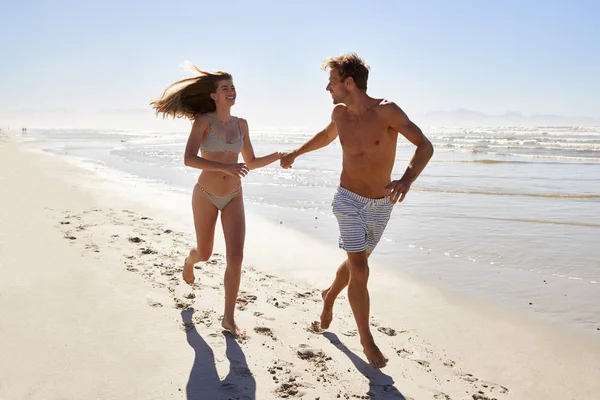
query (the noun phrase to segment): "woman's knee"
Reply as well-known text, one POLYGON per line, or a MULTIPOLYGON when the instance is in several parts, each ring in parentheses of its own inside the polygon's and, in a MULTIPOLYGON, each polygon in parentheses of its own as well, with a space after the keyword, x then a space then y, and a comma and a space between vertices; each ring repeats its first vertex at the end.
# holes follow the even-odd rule
POLYGON ((241 252, 237 252, 233 254, 228 254, 226 255, 227 267, 229 268, 230 266, 234 268, 241 268, 241 267, 243 260, 243 253, 241 252))
POLYGON ((200 248, 196 248, 192 251, 194 252, 193 256, 197 261, 195 262, 205 262, 209 260, 212 254, 212 249, 200 248))

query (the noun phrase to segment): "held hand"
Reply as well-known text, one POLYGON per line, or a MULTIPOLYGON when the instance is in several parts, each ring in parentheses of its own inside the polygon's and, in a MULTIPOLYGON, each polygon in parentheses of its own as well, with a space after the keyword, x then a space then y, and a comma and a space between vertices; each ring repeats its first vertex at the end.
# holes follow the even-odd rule
POLYGON ((391 203, 394 204, 397 202, 402 202, 410 189, 411 183, 407 182, 400 179, 401 180, 396 180, 389 183, 385 188, 388 192, 387 197, 389 197, 391 203))
POLYGON ((234 164, 226 164, 223 169, 222 171, 227 174, 233 176, 242 178, 248 174, 249 170, 245 163, 238 163, 234 164))
POLYGON ((291 168, 293 163, 295 160, 296 156, 294 151, 290 151, 292 152, 283 153, 280 160, 280 166, 285 169, 291 168))

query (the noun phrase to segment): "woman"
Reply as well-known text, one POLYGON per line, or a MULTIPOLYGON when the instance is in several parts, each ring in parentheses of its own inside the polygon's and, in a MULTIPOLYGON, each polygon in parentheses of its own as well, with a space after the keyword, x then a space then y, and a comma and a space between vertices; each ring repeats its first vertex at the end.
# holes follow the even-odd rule
POLYGON ((197 76, 179 81, 169 86, 161 98, 151 103, 156 112, 168 116, 189 118, 193 123, 184 154, 184 162, 186 166, 202 170, 197 183, 193 190, 192 205, 197 244, 190 251, 184 263, 183 280, 191 286, 194 282, 194 263, 209 260, 213 249, 215 226, 219 212, 226 246, 226 267, 224 279, 225 295, 225 303, 222 327, 237 336, 242 334, 234 320, 234 313, 240 283, 245 235, 245 216, 241 180, 250 170, 266 166, 280 159, 282 153, 273 153, 263 157, 256 157, 250 140, 247 120, 231 115, 231 107, 235 104, 236 91, 230 74, 222 71, 208 72, 191 65, 197 76), (239 164, 238 157, 241 152, 244 162, 239 164))

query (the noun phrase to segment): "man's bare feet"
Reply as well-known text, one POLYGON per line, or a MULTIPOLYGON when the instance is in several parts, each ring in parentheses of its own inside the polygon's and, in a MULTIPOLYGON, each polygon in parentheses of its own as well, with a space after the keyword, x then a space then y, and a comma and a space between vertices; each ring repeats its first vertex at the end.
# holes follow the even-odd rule
POLYGON ((322 292, 323 305, 323 309, 320 318, 320 328, 323 329, 328 329, 332 321, 332 320, 333 314, 332 316, 333 305, 328 305, 326 300, 327 294, 328 294, 330 289, 327 289, 322 292))
POLYGON ((190 285, 193 285, 194 283, 195 278, 194 273, 194 265, 190 263, 188 263, 188 258, 186 258, 184 262, 183 277, 184 281, 190 285))
POLYGON ((221 325, 222 325, 223 330, 224 330, 232 334, 234 337, 242 339, 246 339, 247 337, 245 331, 241 331, 240 329, 234 321, 226 321, 224 318, 221 325))
POLYGON ((382 368, 386 366, 388 359, 384 356, 380 350, 373 342, 363 345, 363 351, 369 362, 373 367, 378 368, 382 368))

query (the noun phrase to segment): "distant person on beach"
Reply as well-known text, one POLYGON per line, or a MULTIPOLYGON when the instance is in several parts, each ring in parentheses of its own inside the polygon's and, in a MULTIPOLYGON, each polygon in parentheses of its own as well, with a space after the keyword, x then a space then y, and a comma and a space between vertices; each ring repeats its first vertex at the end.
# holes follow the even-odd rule
POLYGON ((240 283, 245 237, 245 215, 241 180, 250 170, 263 167, 279 160, 282 154, 277 152, 261 157, 256 157, 250 140, 248 123, 245 119, 230 115, 236 100, 236 91, 231 74, 221 71, 210 72, 204 71, 193 65, 188 66, 196 76, 176 82, 167 88, 161 98, 151 103, 158 115, 189 118, 193 123, 184 154, 185 165, 202 171, 193 190, 192 205, 196 235, 196 247, 192 248, 184 263, 183 280, 190 285, 194 284, 194 266, 197 262, 208 261, 212 254, 215 228, 219 212, 226 246, 226 268, 224 277, 225 297, 224 317, 222 321, 222 327, 237 336, 242 334, 235 322, 234 313, 240 283), (245 162, 240 163, 238 159, 240 152, 245 162))
POLYGON ((359 56, 353 53, 329 58, 323 63, 323 70, 329 70, 329 82, 326 89, 332 95, 334 106, 328 126, 298 148, 283 155, 280 162, 282 168, 290 168, 297 156, 325 147, 338 137, 343 151, 343 162, 340 183, 333 199, 332 208, 338 222, 340 235, 339 244, 347 253, 347 258, 338 269, 333 284, 322 292, 324 302, 319 326, 324 330, 330 326, 335 299, 347 285, 348 296, 358 329, 363 350, 368 360, 374 367, 381 368, 387 364, 387 360, 375 343, 369 325, 370 301, 367 285, 369 274, 368 259, 379 241, 390 218, 394 204, 403 201, 412 184, 427 165, 433 154, 433 146, 422 132, 394 102, 370 97, 366 92, 369 68, 359 56), (395 160, 398 132, 416 146, 416 150, 403 176, 397 180, 390 180, 395 160))

